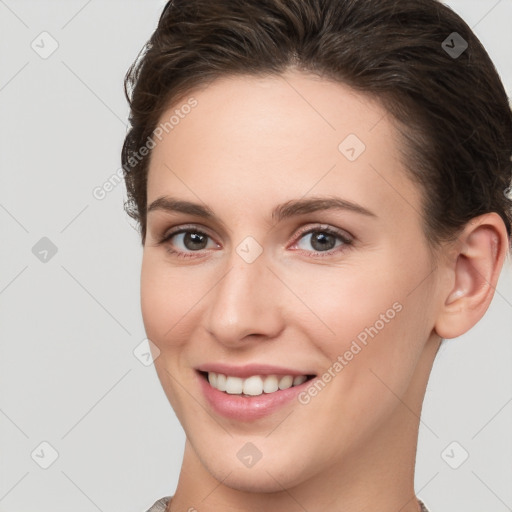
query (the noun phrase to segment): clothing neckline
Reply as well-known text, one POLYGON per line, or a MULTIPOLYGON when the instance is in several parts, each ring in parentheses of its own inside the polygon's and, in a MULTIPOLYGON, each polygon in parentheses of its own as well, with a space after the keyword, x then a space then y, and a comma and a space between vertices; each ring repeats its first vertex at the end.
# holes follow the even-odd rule
MULTIPOLYGON (((173 496, 170 496, 162 498, 156 502, 155 503, 147 512, 166 512, 166 510, 168 506, 171 501, 173 496)), ((429 511, 425 505, 421 500, 417 499, 421 509, 421 512, 429 512, 429 511)))

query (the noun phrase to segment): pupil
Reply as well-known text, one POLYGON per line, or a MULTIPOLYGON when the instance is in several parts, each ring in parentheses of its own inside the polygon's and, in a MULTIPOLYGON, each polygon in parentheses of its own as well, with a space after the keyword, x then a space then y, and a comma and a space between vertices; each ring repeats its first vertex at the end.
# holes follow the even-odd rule
POLYGON ((328 250, 334 248, 335 243, 335 239, 333 235, 327 234, 320 232, 314 232, 311 241, 312 246, 316 250, 321 250, 319 251, 328 250))
POLYGON ((206 236, 196 233, 186 233, 184 239, 184 243, 187 248, 192 250, 195 249, 203 249, 205 246, 206 236))

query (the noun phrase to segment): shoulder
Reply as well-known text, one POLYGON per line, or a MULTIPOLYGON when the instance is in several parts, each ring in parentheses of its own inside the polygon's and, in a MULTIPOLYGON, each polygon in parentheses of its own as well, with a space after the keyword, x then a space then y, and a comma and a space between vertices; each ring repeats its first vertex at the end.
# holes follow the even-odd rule
POLYGON ((168 503, 171 499, 171 497, 164 497, 153 504, 153 506, 146 512, 165 512, 166 506, 167 508, 168 503))
POLYGON ((421 508, 421 512, 429 512, 429 511, 425 505, 421 500, 418 500, 419 503, 421 508))

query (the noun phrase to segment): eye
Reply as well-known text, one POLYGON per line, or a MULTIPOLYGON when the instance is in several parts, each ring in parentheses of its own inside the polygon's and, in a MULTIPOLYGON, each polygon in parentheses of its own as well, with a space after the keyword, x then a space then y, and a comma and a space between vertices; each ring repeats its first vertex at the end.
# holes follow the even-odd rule
MULTIPOLYGON (((315 226, 314 228, 304 229, 299 233, 299 237, 290 249, 298 249, 315 257, 328 256, 347 249, 353 242, 352 237, 346 232, 327 226, 315 226)), ((180 226, 179 228, 167 233, 158 241, 158 245, 165 245, 166 251, 171 254, 181 258, 185 258, 202 257, 202 251, 220 248, 220 245, 215 242, 208 234, 194 226, 180 226)))
POLYGON ((209 235, 194 227, 182 227, 179 229, 166 233, 158 243, 160 245, 166 245, 166 249, 169 253, 174 254, 180 257, 195 257, 193 253, 205 250, 218 248, 220 246, 213 241, 209 235))
POLYGON ((330 254, 339 250, 344 250, 354 242, 347 233, 325 226, 318 226, 305 232, 300 233, 300 237, 298 241, 295 245, 297 248, 307 252, 326 253, 330 254))

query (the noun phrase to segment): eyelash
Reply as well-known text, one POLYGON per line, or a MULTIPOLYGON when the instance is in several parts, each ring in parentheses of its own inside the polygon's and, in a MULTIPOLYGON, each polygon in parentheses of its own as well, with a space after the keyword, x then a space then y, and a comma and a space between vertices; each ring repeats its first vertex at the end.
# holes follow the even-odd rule
MULTIPOLYGON (((330 256, 336 253, 346 251, 353 244, 354 240, 342 232, 328 226, 323 225, 319 225, 314 227, 305 229, 299 232, 293 244, 294 246, 306 235, 314 233, 321 233, 331 235, 335 237, 343 243, 339 246, 327 251, 306 251, 298 249, 298 251, 308 253, 309 257, 320 258, 330 256)), ((157 241, 157 246, 166 245, 166 251, 170 254, 179 258, 186 259, 200 257, 196 254, 209 249, 196 251, 184 252, 173 249, 168 243, 175 235, 186 233, 192 233, 202 235, 212 239, 209 235, 194 225, 181 226, 173 231, 167 233, 157 241)))

